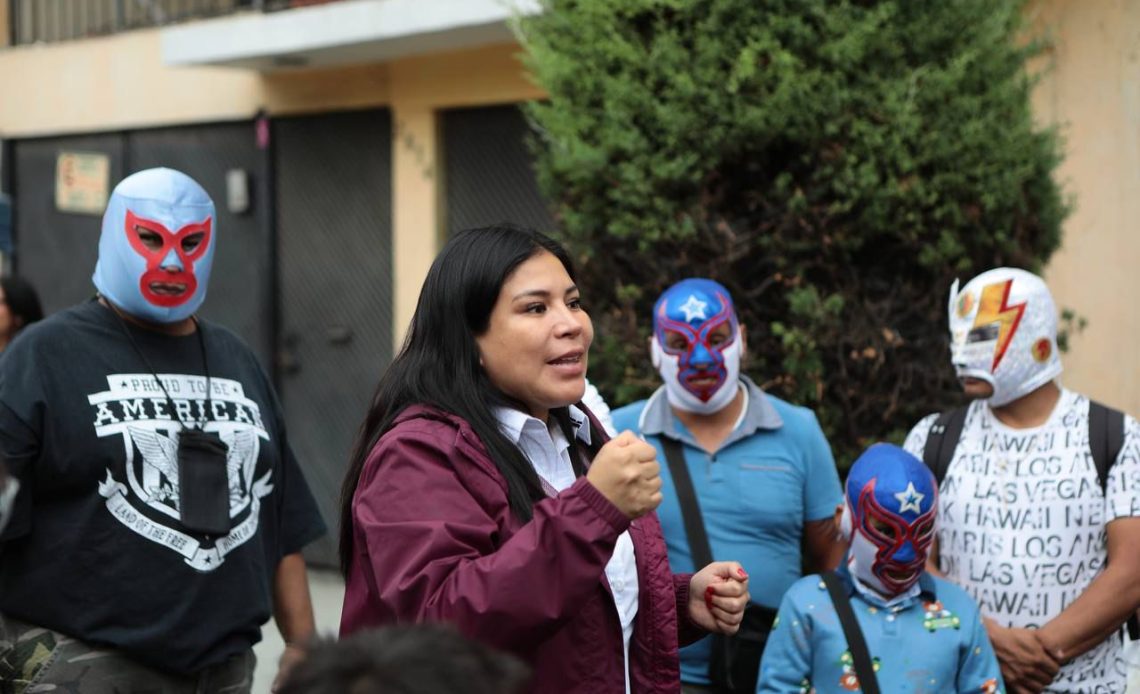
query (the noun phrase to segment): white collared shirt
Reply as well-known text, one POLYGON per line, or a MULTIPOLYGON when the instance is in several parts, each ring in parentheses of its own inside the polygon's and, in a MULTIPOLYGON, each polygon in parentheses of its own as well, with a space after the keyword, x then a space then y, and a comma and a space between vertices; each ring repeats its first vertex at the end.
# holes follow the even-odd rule
MULTIPOLYGON (((549 425, 518 410, 507 408, 495 408, 493 412, 505 436, 516 444, 541 478, 556 491, 560 492, 571 486, 576 480, 569 453, 569 444, 557 422, 551 417, 549 425)), ((629 651, 635 617, 638 609, 639 589, 634 549, 628 530, 619 536, 612 556, 605 568, 606 577, 610 586, 622 629, 626 693, 630 693, 629 651)), ((590 429, 585 413, 573 405, 568 408, 576 438, 586 444, 590 443, 590 429)))

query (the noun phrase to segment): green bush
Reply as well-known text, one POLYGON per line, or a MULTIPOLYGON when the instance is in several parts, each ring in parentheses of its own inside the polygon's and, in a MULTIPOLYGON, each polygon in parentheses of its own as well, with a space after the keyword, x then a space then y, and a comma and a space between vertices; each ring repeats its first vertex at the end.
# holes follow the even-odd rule
POLYGON ((749 337, 748 370, 769 392, 815 409, 842 465, 875 439, 899 441, 916 419, 957 399, 946 346, 946 295, 951 281, 1004 263, 1038 270, 1058 245, 1066 206, 1052 175, 1060 159, 1057 137, 1032 123, 1026 62, 1040 48, 1024 36, 1020 3, 999 0, 818 2, 799 0, 546 0, 546 12, 517 25, 527 64, 549 99, 526 107, 534 128, 539 183, 555 203, 563 237, 581 263, 581 284, 599 334, 589 373, 614 405, 647 395, 658 383, 645 349, 652 303, 661 290, 684 276, 709 276, 732 290, 749 337))

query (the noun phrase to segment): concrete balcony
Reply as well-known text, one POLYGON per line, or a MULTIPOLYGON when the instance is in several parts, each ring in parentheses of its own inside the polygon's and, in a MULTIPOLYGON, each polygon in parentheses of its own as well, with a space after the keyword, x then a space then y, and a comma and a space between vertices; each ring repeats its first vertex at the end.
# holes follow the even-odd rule
POLYGON ((514 16, 538 13, 541 7, 539 0, 347 0, 271 13, 245 13, 172 26, 162 29, 161 48, 163 62, 170 66, 221 66, 267 71, 293 67, 323 67, 352 64, 384 62, 400 58, 507 42, 512 39, 509 22, 514 16))

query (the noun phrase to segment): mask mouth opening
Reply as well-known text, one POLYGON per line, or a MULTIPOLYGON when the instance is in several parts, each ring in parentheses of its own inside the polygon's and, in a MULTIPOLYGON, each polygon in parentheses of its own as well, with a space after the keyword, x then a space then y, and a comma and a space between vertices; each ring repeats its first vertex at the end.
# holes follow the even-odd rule
POLYGON ((720 369, 709 371, 700 371, 693 375, 686 376, 684 380, 687 385, 694 390, 703 391, 711 391, 716 389, 724 380, 724 375, 720 369))
POLYGON ((192 272, 182 271, 174 272, 159 269, 145 272, 140 279, 139 288, 144 299, 152 305, 166 308, 179 306, 188 302, 193 298, 198 286, 197 280, 192 272))
POLYGON ((967 380, 978 382, 983 382, 992 385, 994 384, 994 375, 988 371, 977 368, 972 368, 966 364, 957 362, 953 364, 956 377, 961 383, 967 380))
POLYGON ((723 367, 719 367, 711 370, 703 370, 684 376, 680 379, 683 387, 703 402, 708 402, 721 388, 725 383, 727 375, 723 367))
POLYGON ((148 284, 148 287, 152 293, 161 296, 176 297, 180 296, 186 292, 188 288, 188 284, 183 282, 175 282, 153 281, 148 284))
POLYGON ((916 582, 924 568, 926 558, 922 558, 908 564, 892 564, 881 566, 875 573, 886 587, 896 591, 901 591, 907 589, 916 582))
POLYGON ((904 584, 909 582, 918 576, 919 572, 919 567, 903 567, 890 566, 882 568, 882 575, 889 580, 895 583, 904 584))

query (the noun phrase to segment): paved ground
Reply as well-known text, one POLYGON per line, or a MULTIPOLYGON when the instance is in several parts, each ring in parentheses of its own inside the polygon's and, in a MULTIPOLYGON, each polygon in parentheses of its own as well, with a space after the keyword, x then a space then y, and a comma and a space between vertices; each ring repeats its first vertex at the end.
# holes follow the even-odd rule
MULTIPOLYGON (((335 635, 338 630, 344 590, 344 583, 338 572, 331 570, 310 570, 309 577, 318 631, 323 635, 335 635)), ((253 694, 268 694, 277 669, 277 661, 283 649, 283 643, 274 623, 270 622, 263 629, 263 641, 254 648, 258 661, 254 679, 253 694)))

